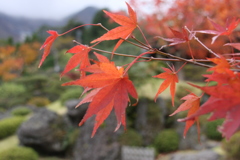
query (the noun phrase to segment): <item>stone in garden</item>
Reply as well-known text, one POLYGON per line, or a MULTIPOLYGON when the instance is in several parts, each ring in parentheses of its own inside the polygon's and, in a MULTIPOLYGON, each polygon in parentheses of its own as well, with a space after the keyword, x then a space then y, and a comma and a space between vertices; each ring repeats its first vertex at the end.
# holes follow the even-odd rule
POLYGON ((67 146, 66 144, 68 129, 69 131, 69 123, 67 119, 62 117, 58 115, 54 112, 43 108, 36 113, 28 120, 23 123, 18 130, 17 134, 21 145, 28 146, 33 148, 40 152, 44 152, 51 153, 61 152, 65 150, 67 146))

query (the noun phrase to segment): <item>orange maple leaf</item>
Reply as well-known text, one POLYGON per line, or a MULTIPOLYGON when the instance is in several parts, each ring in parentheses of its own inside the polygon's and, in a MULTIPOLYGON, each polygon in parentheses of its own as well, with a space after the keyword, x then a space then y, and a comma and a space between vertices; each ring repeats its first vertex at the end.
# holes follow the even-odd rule
POLYGON ((66 65, 65 69, 64 70, 61 74, 62 77, 65 73, 66 73, 73 69, 74 68, 78 65, 80 64, 79 68, 81 72, 81 75, 84 76, 85 76, 85 72, 81 70, 91 65, 90 64, 88 54, 90 52, 91 48, 87 46, 83 45, 78 45, 76 46, 75 46, 67 51, 66 53, 72 53, 74 54, 69 60, 66 65))
POLYGON ((216 64, 217 65, 213 67, 208 69, 208 71, 214 71, 218 73, 226 73, 230 68, 231 67, 229 63, 226 59, 225 57, 221 56, 218 58, 206 58, 216 64))
POLYGON ((155 102, 156 100, 158 95, 162 93, 169 85, 170 87, 170 91, 172 98, 172 104, 174 107, 174 101, 175 91, 176 85, 174 84, 178 83, 178 77, 177 75, 174 67, 170 67, 170 69, 166 68, 163 68, 162 66, 162 68, 165 72, 158 75, 152 77, 154 77, 164 79, 165 79, 163 83, 161 84, 155 97, 155 102))
POLYGON ((116 131, 121 125, 126 126, 125 119, 125 110, 127 106, 129 99, 128 94, 130 94, 133 98, 138 99, 138 96, 133 84, 129 79, 127 75, 124 74, 124 68, 120 67, 116 67, 113 62, 95 62, 94 60, 95 64, 94 64, 86 68, 87 71, 93 73, 82 78, 74 81, 63 84, 64 86, 69 85, 79 85, 86 88, 92 88, 92 91, 83 99, 83 103, 87 102, 91 102, 87 111, 84 117, 78 125, 82 125, 87 119, 96 114, 96 121, 92 135, 93 136, 101 123, 107 118, 111 111, 113 107, 117 118, 117 124, 116 131), (96 65, 93 67, 91 66, 96 65))
POLYGON ((115 28, 109 31, 100 37, 92 41, 91 43, 94 43, 100 41, 109 40, 113 40, 121 38, 115 46, 113 50, 113 53, 119 47, 124 40, 128 38, 137 26, 137 17, 135 12, 130 6, 127 2, 126 2, 128 9, 129 17, 127 16, 111 13, 109 12, 104 10, 104 11, 110 18, 121 26, 115 28))
POLYGON ((40 50, 44 48, 44 53, 38 67, 40 68, 40 67, 44 61, 47 56, 49 55, 52 44, 54 41, 59 35, 56 31, 50 30, 48 31, 47 31, 50 35, 45 41, 43 45, 41 46, 40 50))
MULTIPOLYGON (((187 100, 182 104, 181 104, 175 112, 170 115, 171 116, 172 116, 179 112, 189 110, 188 113, 187 117, 191 116, 193 114, 199 110, 200 102, 200 97, 199 97, 192 93, 191 93, 186 96, 180 99, 183 100, 187 100)), ((193 119, 190 119, 186 121, 186 125, 184 131, 184 139, 186 136, 187 132, 192 125, 196 122, 197 124, 198 132, 198 136, 200 136, 200 132, 199 121, 198 117, 194 117, 193 119)), ((179 121, 181 121, 180 119, 179 121)))

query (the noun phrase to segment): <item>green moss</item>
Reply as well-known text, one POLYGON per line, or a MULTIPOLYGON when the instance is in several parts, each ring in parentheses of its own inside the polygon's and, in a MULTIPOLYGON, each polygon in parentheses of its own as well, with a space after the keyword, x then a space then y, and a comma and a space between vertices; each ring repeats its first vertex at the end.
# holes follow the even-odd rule
POLYGON ((158 134, 154 141, 154 146, 158 152, 169 152, 174 151, 178 149, 179 142, 179 138, 177 133, 176 132, 176 131, 169 129, 165 130, 164 130, 158 134))
POLYGON ((121 135, 119 140, 122 145, 133 146, 141 146, 142 144, 142 139, 141 135, 136 132, 136 131, 132 129, 128 129, 126 132, 121 135))
POLYGON ((224 122, 222 121, 224 120, 220 119, 218 120, 207 122, 206 127, 205 133, 208 138, 214 140, 218 140, 218 141, 222 140, 222 136, 220 132, 217 130, 218 126, 219 126, 224 122))
POLYGON ((33 149, 26 147, 12 147, 14 148, 10 148, 4 151, 0 152, 0 160, 38 160, 38 156, 37 151, 36 153, 33 149))
POLYGON ((24 116, 30 114, 32 112, 31 109, 24 107, 20 107, 13 109, 11 112, 12 115, 17 116, 24 116))
POLYGON ((48 98, 44 97, 32 97, 28 102, 29 105, 33 105, 39 107, 44 107, 48 105, 49 103, 50 105, 50 100, 48 98))
POLYGON ((83 90, 81 89, 83 88, 75 87, 70 89, 69 89, 64 92, 61 96, 60 99, 62 104, 63 103, 67 101, 67 100, 74 99, 78 99, 81 95, 83 90))
POLYGON ((231 137, 229 141, 227 140, 223 140, 222 146, 225 151, 226 151, 227 159, 230 160, 239 160, 240 154, 240 132, 235 133, 232 137, 231 137))
POLYGON ((20 125, 25 119, 24 117, 19 117, 20 116, 16 117, 12 117, 0 120, 0 139, 6 138, 7 137, 15 133, 17 129, 20 125))

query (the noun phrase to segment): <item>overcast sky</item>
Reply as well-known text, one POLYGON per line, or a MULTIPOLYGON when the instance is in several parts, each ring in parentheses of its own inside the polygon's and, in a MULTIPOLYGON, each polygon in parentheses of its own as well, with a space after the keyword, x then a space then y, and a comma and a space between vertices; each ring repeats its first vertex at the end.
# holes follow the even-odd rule
POLYGON ((94 6, 101 9, 102 8, 108 8, 115 11, 122 9, 126 10, 127 8, 125 2, 126 1, 128 2, 128 0, 4 0, 0 0, 0 12, 10 15, 19 16, 19 17, 36 18, 37 18, 60 19, 77 12, 89 6, 94 6))

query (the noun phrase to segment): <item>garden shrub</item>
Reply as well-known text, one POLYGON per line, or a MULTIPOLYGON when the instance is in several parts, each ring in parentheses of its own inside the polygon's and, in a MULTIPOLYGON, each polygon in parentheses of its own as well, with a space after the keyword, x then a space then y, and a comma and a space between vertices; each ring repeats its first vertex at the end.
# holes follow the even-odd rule
POLYGON ((134 130, 132 129, 128 129, 126 132, 121 135, 119 140, 122 145, 133 146, 141 146, 142 144, 142 139, 141 135, 134 130))
POLYGON ((34 97, 32 98, 28 101, 28 102, 29 105, 33 105, 39 107, 44 107, 48 105, 49 103, 50 105, 50 100, 48 98, 42 97, 34 97))
POLYGON ((83 91, 80 87, 76 88, 71 88, 66 90, 60 97, 61 103, 63 103, 67 101, 67 100, 74 99, 79 99, 81 94, 82 94, 82 90, 83 91))
POLYGON ((219 132, 217 128, 224 122, 222 121, 224 120, 220 119, 218 120, 207 122, 206 127, 205 133, 208 138, 214 140, 222 140, 222 136, 220 132, 219 132))
POLYGON ((13 117, 7 118, 0 120, 0 139, 2 139, 7 137, 15 133, 18 128, 25 119, 24 117, 16 116, 18 117, 13 117))
POLYGON ((10 148, 1 152, 0 153, 0 160, 38 160, 38 153, 32 149, 27 147, 12 147, 14 148, 10 148))
POLYGON ((154 146, 158 152, 169 152, 177 150, 179 145, 179 137, 177 133, 176 132, 176 131, 169 129, 165 130, 164 130, 157 135, 154 141, 154 146))
POLYGON ((24 95, 25 95, 26 89, 24 85, 17 84, 13 83, 2 83, 4 84, 0 85, 0 106, 6 108, 12 107, 12 106, 21 104, 25 102, 26 98, 24 95))
POLYGON ((226 151, 226 155, 228 160, 239 160, 240 154, 240 132, 237 132, 237 133, 233 135, 230 139, 231 140, 225 140, 224 138, 222 145, 223 149, 226 151))
POLYGON ((30 114, 32 112, 31 109, 24 107, 20 107, 13 109, 11 112, 12 115, 17 116, 24 116, 30 114))

